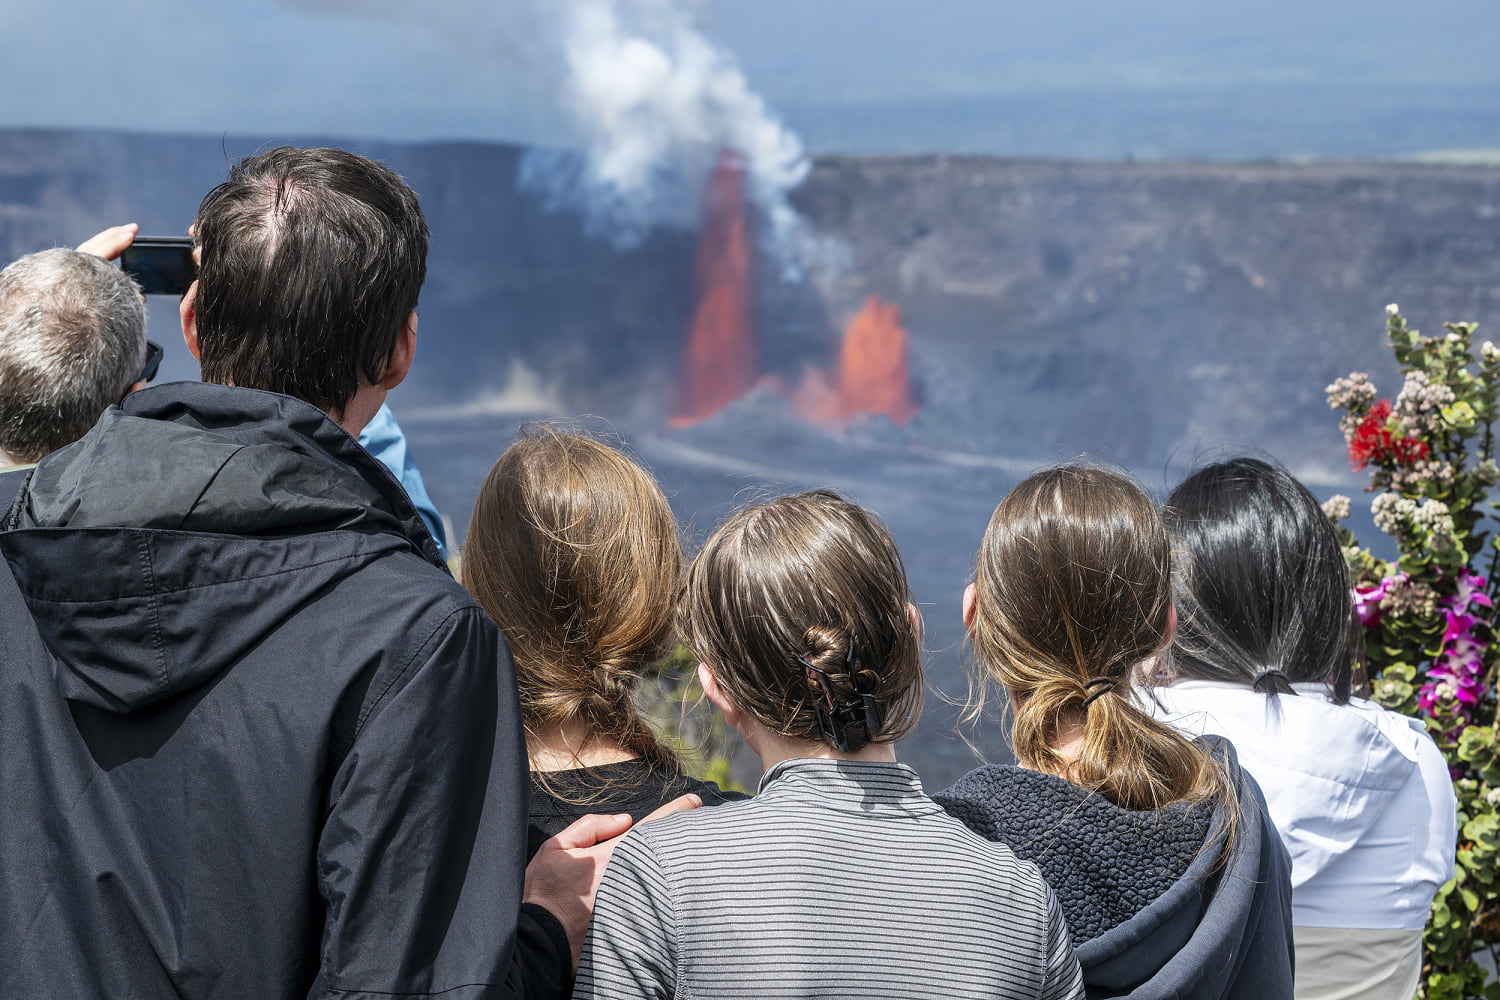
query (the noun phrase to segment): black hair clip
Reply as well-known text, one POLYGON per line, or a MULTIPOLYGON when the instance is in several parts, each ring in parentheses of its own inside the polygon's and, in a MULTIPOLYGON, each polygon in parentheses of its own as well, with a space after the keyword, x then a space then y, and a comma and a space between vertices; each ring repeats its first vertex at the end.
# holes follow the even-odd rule
MULTIPOLYGON (((806 678, 820 685, 824 696, 823 703, 815 703, 822 734, 841 752, 848 752, 849 747, 845 732, 850 727, 863 725, 867 732, 869 740, 874 740, 881 728, 880 714, 873 695, 855 691, 845 703, 835 706, 831 680, 827 672, 798 657, 796 662, 803 667, 806 678)), ((845 664, 853 682, 852 672, 854 645, 851 637, 845 664)))

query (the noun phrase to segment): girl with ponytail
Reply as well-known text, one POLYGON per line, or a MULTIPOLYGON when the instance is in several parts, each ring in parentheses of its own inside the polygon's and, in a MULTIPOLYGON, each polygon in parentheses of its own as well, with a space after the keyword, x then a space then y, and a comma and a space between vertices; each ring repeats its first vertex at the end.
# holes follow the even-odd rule
POLYGON ((924 795, 916 772, 896 761, 893 744, 916 725, 922 702, 919 626, 900 557, 885 528, 873 515, 829 492, 818 491, 755 505, 733 516, 712 536, 690 568, 678 620, 685 643, 696 653, 704 691, 767 768, 755 798, 709 810, 679 813, 632 830, 617 847, 599 889, 575 988, 574 998, 925 996, 1083 998, 1082 984, 1060 910, 1037 869, 1005 847, 976 837, 924 795))
POLYGON ((1290 998, 1292 990, 1288 863, 1254 781, 1240 771, 1229 744, 1192 741, 1153 717, 1133 694, 1131 675, 1160 654, 1175 630, 1169 538, 1153 502, 1134 482, 1104 469, 1071 464, 1039 473, 1012 489, 995 510, 981 544, 974 581, 964 595, 963 611, 977 666, 970 716, 977 716, 991 681, 1004 688, 1012 715, 1011 739, 1019 767, 985 766, 935 798, 972 829, 1036 862, 1059 896, 1091 997, 1290 998))
POLYGON ((596 440, 541 425, 529 425, 493 466, 478 494, 462 555, 461 581, 507 635, 514 657, 532 776, 528 856, 573 821, 588 813, 628 813, 637 821, 683 793, 696 792, 707 806, 741 796, 683 775, 677 754, 657 737, 635 709, 634 694, 642 672, 673 649, 673 619, 684 560, 675 519, 655 479, 622 453, 596 440))

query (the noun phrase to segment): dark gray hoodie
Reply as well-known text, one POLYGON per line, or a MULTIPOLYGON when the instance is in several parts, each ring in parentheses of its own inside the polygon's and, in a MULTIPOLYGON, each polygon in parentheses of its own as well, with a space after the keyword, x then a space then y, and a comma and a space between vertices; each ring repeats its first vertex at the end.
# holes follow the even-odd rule
POLYGON ((1267 813, 1259 787, 1239 766, 1230 743, 1210 736, 1213 753, 1229 769, 1239 793, 1232 848, 1224 849, 1229 811, 1223 802, 1195 806, 1180 804, 1153 812, 1128 811, 1063 779, 1015 767, 990 766, 977 769, 934 798, 975 833, 1010 846, 1020 857, 1036 862, 1059 899, 1070 927, 1089 998, 1128 997, 1138 1000, 1289 1000, 1293 995, 1290 859, 1267 813))

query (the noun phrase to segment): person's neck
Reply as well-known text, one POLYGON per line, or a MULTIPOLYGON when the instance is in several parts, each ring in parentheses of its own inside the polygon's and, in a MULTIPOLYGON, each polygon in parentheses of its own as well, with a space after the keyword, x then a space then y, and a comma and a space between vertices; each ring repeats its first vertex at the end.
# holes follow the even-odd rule
POLYGON ((760 758, 764 770, 768 771, 783 761, 802 758, 891 763, 896 762, 895 747, 890 743, 870 743, 858 751, 850 752, 840 751, 825 743, 799 740, 781 736, 758 724, 748 733, 743 722, 739 728, 742 736, 760 758))
MULTIPOLYGON (((1074 781, 1073 764, 1083 749, 1086 730, 1086 716, 1084 712, 1073 708, 1063 710, 1049 746, 1057 757, 1065 761, 1067 766, 1065 775, 1070 781, 1074 781)), ((1034 762, 1018 753, 1017 758, 1018 766, 1034 771, 1038 770, 1034 762)))
POLYGON ((539 772, 553 772, 618 763, 635 759, 636 755, 613 741, 601 738, 580 721, 574 721, 541 728, 529 727, 526 739, 530 769, 539 772))

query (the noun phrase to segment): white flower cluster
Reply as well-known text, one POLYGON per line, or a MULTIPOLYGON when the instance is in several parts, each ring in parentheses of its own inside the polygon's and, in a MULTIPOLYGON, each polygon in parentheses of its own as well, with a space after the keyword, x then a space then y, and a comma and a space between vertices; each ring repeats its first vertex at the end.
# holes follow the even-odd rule
POLYGON ((1396 535, 1413 516, 1417 506, 1415 502, 1396 493, 1384 493, 1374 498, 1371 505, 1372 516, 1376 527, 1387 534, 1396 535))
POLYGON ((1419 492, 1428 484, 1440 489, 1446 489, 1452 486, 1457 472, 1451 463, 1443 460, 1423 459, 1406 466, 1399 467, 1391 476, 1390 484, 1393 488, 1409 492, 1419 492))
POLYGON ((1400 615, 1432 615, 1436 600, 1436 596, 1430 588, 1419 582, 1412 581, 1407 574, 1402 573, 1388 581, 1385 594, 1380 599, 1379 606, 1382 612, 1400 615))
POLYGON ((1414 371, 1407 374, 1403 387, 1393 406, 1393 414, 1399 419, 1402 437, 1422 437, 1437 432, 1442 408, 1455 402, 1456 396, 1452 389, 1440 383, 1435 385, 1428 374, 1421 371, 1414 371))
POLYGON ((1393 317, 1399 315, 1399 305, 1396 303, 1390 303, 1385 307, 1387 315, 1393 317))
POLYGON ((1371 507, 1373 519, 1378 529, 1397 537, 1405 532, 1409 525, 1428 534, 1432 547, 1440 549, 1457 547, 1458 542, 1449 506, 1439 501, 1428 499, 1420 504, 1397 493, 1384 493, 1373 499, 1371 507))
POLYGON ((1368 374, 1361 372, 1353 372, 1347 377, 1339 378, 1324 388, 1330 408, 1363 412, 1376 397, 1377 391, 1374 385, 1370 383, 1368 374))
POLYGON ((1351 513, 1351 502, 1350 497, 1336 493, 1322 504, 1322 510, 1330 520, 1337 522, 1348 518, 1351 513))
POLYGON ((1454 525, 1448 506, 1440 501, 1429 499, 1418 506, 1414 505, 1415 509, 1411 516, 1414 522, 1434 535, 1453 535, 1454 525))

